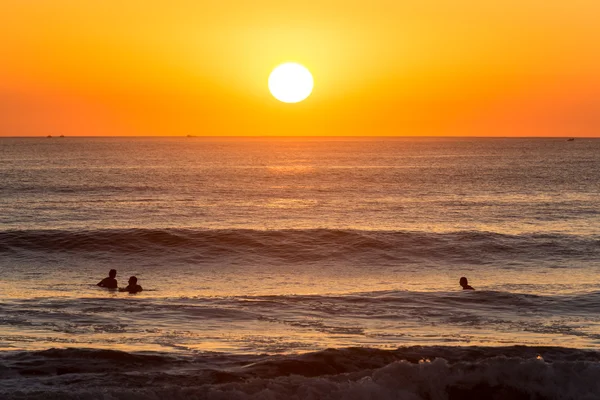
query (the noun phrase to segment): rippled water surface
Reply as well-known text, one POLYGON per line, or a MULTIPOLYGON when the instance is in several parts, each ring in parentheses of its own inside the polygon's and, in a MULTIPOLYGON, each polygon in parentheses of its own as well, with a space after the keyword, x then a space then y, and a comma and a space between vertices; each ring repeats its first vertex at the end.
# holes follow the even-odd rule
POLYGON ((600 140, 587 139, 495 139, 423 138, 383 139, 38 138, 0 138, 0 348, 7 350, 38 350, 68 347, 166 352, 183 355, 214 351, 240 355, 299 353, 352 346, 394 348, 400 345, 549 345, 596 349, 600 343, 600 140), (117 268, 120 287, 134 274, 146 290, 137 295, 106 291, 94 286, 112 268, 117 268), (458 278, 467 276, 477 292, 459 292, 458 278))

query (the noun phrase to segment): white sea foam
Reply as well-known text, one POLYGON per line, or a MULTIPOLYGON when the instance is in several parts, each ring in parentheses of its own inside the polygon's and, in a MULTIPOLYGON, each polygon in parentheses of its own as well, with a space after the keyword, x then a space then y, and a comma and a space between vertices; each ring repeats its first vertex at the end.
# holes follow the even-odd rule
POLYGON ((14 355, 10 360, 3 359, 0 392, 3 399, 278 399, 399 399, 403 400, 530 399, 597 400, 600 392, 600 353, 557 348, 420 348, 401 349, 392 352, 364 349, 331 350, 299 356, 267 358, 256 356, 240 356, 213 355, 194 360, 160 356, 148 356, 106 351, 76 350, 14 355), (447 355, 449 359, 429 357, 436 352, 447 355), (538 354, 546 355, 549 361, 538 354))

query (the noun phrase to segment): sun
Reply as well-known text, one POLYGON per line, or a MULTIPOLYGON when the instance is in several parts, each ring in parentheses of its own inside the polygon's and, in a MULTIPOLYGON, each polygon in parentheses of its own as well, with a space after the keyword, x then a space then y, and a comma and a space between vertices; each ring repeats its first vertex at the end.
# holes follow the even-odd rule
POLYGON ((287 103, 296 103, 306 99, 312 92, 314 84, 313 78, 309 70, 305 67, 297 63, 283 63, 276 67, 271 73, 268 80, 269 89, 272 95, 279 101, 287 103))

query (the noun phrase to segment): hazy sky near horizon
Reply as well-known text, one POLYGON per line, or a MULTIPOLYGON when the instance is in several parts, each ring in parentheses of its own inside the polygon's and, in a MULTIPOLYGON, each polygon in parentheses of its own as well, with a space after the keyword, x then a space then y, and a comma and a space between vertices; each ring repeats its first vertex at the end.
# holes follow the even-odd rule
POLYGON ((308 0, 295 2, 267 0, 168 0, 0 0, 0 136, 43 135, 448 135, 503 136, 600 136, 600 3, 596 0, 426 0, 415 2, 392 0, 308 0), (285 61, 296 61, 311 69, 315 82, 313 94, 301 104, 283 104, 271 97, 266 82, 271 69, 285 61))

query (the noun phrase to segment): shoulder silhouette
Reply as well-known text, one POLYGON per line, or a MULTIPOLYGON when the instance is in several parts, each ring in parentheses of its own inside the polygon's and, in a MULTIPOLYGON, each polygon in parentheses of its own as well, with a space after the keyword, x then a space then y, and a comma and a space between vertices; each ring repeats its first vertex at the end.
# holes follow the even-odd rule
POLYGON ((97 284, 97 286, 106 288, 115 289, 118 287, 117 280, 115 279, 117 272, 114 268, 109 271, 109 276, 105 278, 97 284))
POLYGON ((466 277, 461 277, 459 283, 463 290, 475 290, 473 287, 468 284, 468 281, 466 277))
POLYGON ((127 287, 119 289, 119 291, 123 292, 136 293, 140 292, 144 289, 139 285, 137 283, 137 279, 135 276, 131 276, 129 279, 127 287))

